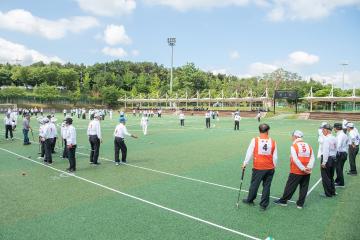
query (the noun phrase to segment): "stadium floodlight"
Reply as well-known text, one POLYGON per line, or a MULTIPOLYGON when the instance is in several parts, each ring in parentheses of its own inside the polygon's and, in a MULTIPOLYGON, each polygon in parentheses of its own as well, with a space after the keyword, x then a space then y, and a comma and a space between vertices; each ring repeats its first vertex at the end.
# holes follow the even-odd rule
POLYGON ((342 80, 342 88, 344 91, 345 87, 345 83, 344 79, 345 75, 344 77, 345 73, 345 67, 349 65, 350 64, 346 61, 344 61, 341 63, 339 64, 343 67, 342 71, 343 69, 342 80))
POLYGON ((176 38, 172 37, 171 37, 167 39, 168 44, 171 48, 172 52, 171 57, 171 71, 170 86, 170 93, 172 93, 173 79, 173 47, 175 46, 176 42, 176 38))

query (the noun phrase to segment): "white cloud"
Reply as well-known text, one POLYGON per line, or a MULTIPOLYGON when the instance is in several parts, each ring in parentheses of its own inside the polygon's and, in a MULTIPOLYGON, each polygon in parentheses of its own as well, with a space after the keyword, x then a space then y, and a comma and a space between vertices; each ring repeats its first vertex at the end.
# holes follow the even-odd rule
POLYGON ((132 50, 131 54, 132 52, 132 56, 136 57, 140 55, 140 54, 139 50, 135 50, 137 49, 133 50, 132 50))
POLYGON ((0 28, 15 31, 17 31, 29 34, 35 34, 50 39, 58 39, 62 38, 69 32, 76 33, 98 26, 99 24, 96 18, 92 17, 84 16, 78 16, 70 18, 62 18, 54 21, 41 18, 34 16, 29 12, 25 10, 21 9, 15 9, 9 11, 5 13, 0 12, 0 28))
POLYGON ((129 44, 131 43, 131 39, 130 38, 126 33, 125 29, 123 25, 114 25, 112 24, 107 26, 104 32, 104 36, 103 37, 105 42, 110 45, 125 44, 129 44))
POLYGON ((233 50, 235 51, 230 52, 229 57, 230 55, 230 58, 234 60, 239 59, 240 55, 238 52, 239 51, 233 50))
POLYGON ((250 4, 263 8, 267 13, 267 17, 272 21, 280 21, 288 19, 293 20, 305 20, 325 18, 338 8, 355 6, 356 7, 360 7, 360 0, 197 0, 193 1, 187 0, 142 0, 146 3, 156 5, 162 5, 170 7, 180 11, 186 11, 194 9, 199 9, 199 10, 216 8, 218 7, 239 6, 237 7, 246 6, 250 4))
POLYGON ((243 6, 248 4, 250 0, 197 0, 193 1, 185 0, 142 0, 145 2, 149 4, 159 5, 163 5, 168 6, 180 11, 186 11, 192 9, 209 9, 217 7, 225 7, 233 5, 236 6, 243 6))
POLYGON ((5 62, 14 63, 15 59, 21 60, 21 64, 24 65, 33 64, 31 63, 42 61, 45 63, 53 62, 57 62, 64 63, 64 61, 58 57, 56 56, 47 56, 37 51, 32 49, 28 49, 26 46, 19 44, 11 42, 2 38, 0 38, 0 62, 5 62))
POLYGON ((261 75, 265 73, 270 73, 278 69, 278 67, 274 65, 262 63, 260 62, 254 62, 256 63, 252 63, 249 67, 249 73, 246 75, 253 76, 257 76, 261 75))
POLYGON ((113 57, 122 58, 127 56, 127 52, 122 48, 118 48, 104 47, 102 50, 102 52, 106 55, 113 57))
MULTIPOLYGON (((336 72, 332 73, 321 73, 319 74, 317 73, 309 75, 306 79, 312 78, 313 79, 322 83, 328 84, 332 84, 336 87, 342 88, 343 84, 343 73, 341 72, 336 72)), ((353 87, 360 88, 360 70, 356 70, 354 71, 345 72, 344 79, 344 85, 346 89, 352 89, 353 87)))
POLYGON ((134 0, 76 0, 78 3, 80 8, 85 11, 88 12, 92 13, 96 15, 105 16, 114 16, 130 14, 135 10, 136 6, 136 1, 134 0))
POLYGON ((309 65, 314 64, 318 62, 320 58, 318 56, 301 51, 296 51, 288 55, 291 63, 297 65, 309 65))
POLYGON ((269 4, 271 4, 270 11, 268 14, 268 18, 273 21, 281 21, 286 19, 295 20, 301 20, 318 19, 329 16, 335 9, 344 7, 353 6, 360 7, 360 0, 305 0, 277 0, 273 1, 268 1, 269 4))

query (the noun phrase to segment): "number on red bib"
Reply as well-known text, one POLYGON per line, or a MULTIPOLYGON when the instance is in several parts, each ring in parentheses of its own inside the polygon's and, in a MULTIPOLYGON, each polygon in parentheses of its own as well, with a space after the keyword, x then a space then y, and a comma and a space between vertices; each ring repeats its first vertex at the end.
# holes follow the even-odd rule
POLYGON ((299 150, 299 154, 298 152, 299 157, 310 157, 310 148, 308 144, 307 143, 299 142, 301 143, 297 143, 298 148, 299 150))
POLYGON ((261 155, 271 155, 272 143, 273 142, 269 139, 259 139, 258 144, 259 144, 258 147, 258 154, 261 155))

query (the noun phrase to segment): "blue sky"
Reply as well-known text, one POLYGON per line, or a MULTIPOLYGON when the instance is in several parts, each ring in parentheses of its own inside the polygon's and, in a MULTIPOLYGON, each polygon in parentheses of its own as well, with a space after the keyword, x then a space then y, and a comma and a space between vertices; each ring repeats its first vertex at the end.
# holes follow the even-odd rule
POLYGON ((24 65, 40 60, 82 63, 90 64, 115 60, 150 61, 169 66, 171 50, 166 41, 167 37, 173 36, 177 38, 174 60, 175 66, 180 66, 192 61, 203 70, 243 76, 254 76, 282 67, 288 70, 297 72, 307 79, 310 77, 340 86, 342 85, 342 68, 339 64, 344 61, 350 64, 345 69, 346 88, 360 87, 360 0, 221 0, 194 0, 190 1, 168 0, 57 0, 50 1, 30 0, 0 0, 0 62, 20 62, 24 65))

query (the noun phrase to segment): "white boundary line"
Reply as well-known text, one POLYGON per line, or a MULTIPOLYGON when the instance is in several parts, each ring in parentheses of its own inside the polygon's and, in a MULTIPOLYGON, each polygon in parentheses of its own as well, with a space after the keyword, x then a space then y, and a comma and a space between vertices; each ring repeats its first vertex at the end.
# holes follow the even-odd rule
MULTIPOLYGON (((194 178, 184 176, 166 172, 153 169, 139 166, 132 164, 126 163, 122 163, 121 161, 121 164, 140 169, 144 170, 158 173, 183 179, 196 182, 200 182, 201 183, 219 187, 232 190, 235 191, 239 191, 239 189, 234 187, 219 184, 202 180, 194 178)), ((76 153, 84 156, 91 156, 88 154, 77 151, 76 152, 76 153)), ((98 157, 101 159, 109 162, 113 162, 115 161, 102 157, 98 157)), ((270 198, 274 199, 278 199, 281 197, 270 196, 270 198)), ((243 189, 240 191, 247 193, 250 191, 244 190, 243 189)), ((292 200, 288 200, 288 202, 295 203, 297 203, 296 202, 292 200)), ((263 195, 261 193, 257 193, 258 197, 263 195)), ((37 142, 29 141, 36 144, 40 144, 37 142)), ((56 146, 56 148, 62 150, 62 149, 56 146)), ((22 140, 20 139, 15 137, 13 138, 17 139, 22 140)))
POLYGON ((322 178, 320 178, 311 188, 308 192, 307 195, 308 197, 310 194, 317 186, 322 180, 322 178))
POLYGON ((135 196, 133 195, 128 194, 115 189, 101 184, 85 178, 69 173, 66 172, 45 164, 39 162, 24 156, 18 154, 3 148, 0 148, 0 150, 4 151, 32 162, 46 167, 56 171, 73 177, 78 179, 92 184, 97 186, 111 191, 120 194, 129 198, 134 199, 139 201, 159 208, 185 217, 223 230, 251 239, 256 240, 261 240, 261 239, 244 233, 236 230, 231 229, 215 223, 196 217, 176 210, 155 203, 135 196))

